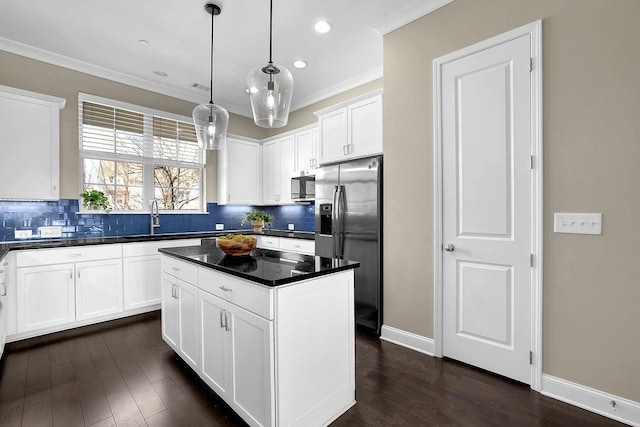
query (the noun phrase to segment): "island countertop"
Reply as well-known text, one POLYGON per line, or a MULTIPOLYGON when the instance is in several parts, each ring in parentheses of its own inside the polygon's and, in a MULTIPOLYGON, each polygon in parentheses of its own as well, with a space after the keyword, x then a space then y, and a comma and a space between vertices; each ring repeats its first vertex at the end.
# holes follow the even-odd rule
POLYGON ((233 256, 225 255, 213 242, 193 246, 158 249, 161 253, 226 273, 267 286, 273 287, 288 284, 359 267, 360 263, 356 261, 328 258, 264 249, 253 249, 250 255, 242 256, 233 256))

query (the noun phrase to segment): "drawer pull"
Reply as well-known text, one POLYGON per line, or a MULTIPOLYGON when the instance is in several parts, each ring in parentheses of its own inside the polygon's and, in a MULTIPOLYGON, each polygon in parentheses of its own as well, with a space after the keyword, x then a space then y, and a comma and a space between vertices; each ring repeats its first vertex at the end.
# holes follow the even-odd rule
POLYGON ((229 292, 233 290, 230 288, 228 288, 224 286, 219 286, 220 289, 226 292, 229 292))
POLYGON ((172 267, 170 268, 174 271, 178 271, 181 269, 178 267, 172 267))
POLYGON ((78 253, 74 253, 72 254, 68 254, 68 257, 73 258, 77 258, 82 256, 82 254, 78 253))
POLYGON ((268 244, 274 244, 274 242, 269 240, 264 241, 268 244))
POLYGON ((301 248, 301 245, 297 244, 293 245, 294 248, 301 248))

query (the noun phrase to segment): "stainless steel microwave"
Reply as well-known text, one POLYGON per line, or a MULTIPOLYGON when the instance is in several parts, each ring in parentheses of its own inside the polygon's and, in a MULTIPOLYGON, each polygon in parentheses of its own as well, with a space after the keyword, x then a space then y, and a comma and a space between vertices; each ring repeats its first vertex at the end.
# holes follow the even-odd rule
POLYGON ((291 199, 296 202, 306 202, 315 200, 315 175, 311 172, 301 172, 301 173, 291 178, 291 199))

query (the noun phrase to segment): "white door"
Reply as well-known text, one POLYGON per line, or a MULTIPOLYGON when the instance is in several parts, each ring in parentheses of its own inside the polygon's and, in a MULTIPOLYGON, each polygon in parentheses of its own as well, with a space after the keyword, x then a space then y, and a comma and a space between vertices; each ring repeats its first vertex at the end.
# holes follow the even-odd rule
POLYGON ((231 348, 233 395, 232 406, 246 420, 251 418, 253 425, 275 425, 274 418, 274 373, 273 322, 267 320, 232 304, 228 304, 228 309, 231 314, 228 327, 231 333, 231 348))
POLYGON ((279 148, 279 204, 291 203, 291 177, 295 169, 294 145, 294 135, 278 140, 279 148))
MULTIPOLYGON (((124 272, 124 310, 136 309, 152 305, 159 304, 161 299, 161 279, 160 275, 161 269, 160 255, 149 255, 145 256, 124 258, 123 262, 124 272)), ((172 242, 170 246, 175 246, 172 242)))
POLYGON ((227 329, 227 302, 207 292, 199 290, 201 342, 201 375, 204 381, 219 395, 225 399, 229 399, 231 378, 230 373, 230 335, 227 329))
POLYGON ((326 163, 345 159, 347 151, 348 139, 348 123, 347 108, 344 107, 326 114, 319 117, 320 140, 319 159, 319 163, 326 163))
POLYGON ((122 312, 123 308, 123 299, 122 264, 121 259, 76 263, 76 320, 82 320, 122 312))
POLYGON ((75 295, 74 264, 61 264, 48 266, 21 268, 17 269, 17 333, 71 323, 75 321, 75 295))
POLYGON ((177 296, 179 308, 179 354, 195 371, 199 372, 200 360, 200 344, 199 321, 198 294, 198 288, 185 282, 178 280, 178 289, 177 296))
POLYGON ((177 279, 163 272, 162 275, 162 306, 161 310, 162 330, 162 336, 164 341, 178 353, 179 332, 180 334, 179 323, 179 309, 177 296, 178 290, 177 279))
POLYGON ((264 143, 262 149, 262 196, 264 204, 276 204, 279 200, 279 178, 278 145, 277 140, 264 143))
POLYGON ((530 35, 526 35, 444 64, 441 69, 442 147, 442 237, 443 355, 527 383, 532 380, 529 360, 531 328, 531 269, 532 177, 530 167, 531 143, 531 118, 530 35))

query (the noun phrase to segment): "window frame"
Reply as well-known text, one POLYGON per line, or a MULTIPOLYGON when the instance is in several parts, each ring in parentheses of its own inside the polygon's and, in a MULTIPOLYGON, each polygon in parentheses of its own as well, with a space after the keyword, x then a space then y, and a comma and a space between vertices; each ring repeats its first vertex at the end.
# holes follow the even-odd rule
MULTIPOLYGON (((183 214, 196 214, 207 213, 206 206, 206 192, 205 184, 206 156, 204 150, 199 149, 200 164, 175 160, 167 160, 154 157, 154 132, 153 117, 191 124, 193 120, 189 117, 115 100, 79 92, 78 99, 78 138, 79 160, 79 182, 80 194, 84 189, 84 160, 88 159, 121 162, 139 163, 143 165, 143 179, 142 210, 118 210, 114 209, 110 212, 122 214, 149 214, 151 201, 154 200, 156 187, 154 171, 157 166, 166 166, 193 169, 199 169, 198 189, 199 193, 199 209, 177 210, 160 209, 162 213, 183 214), (99 104, 113 108, 131 111, 143 115, 143 156, 138 156, 129 154, 83 149, 83 102, 99 104)), ((80 197, 80 212, 85 213, 94 212, 84 207, 80 197)))

